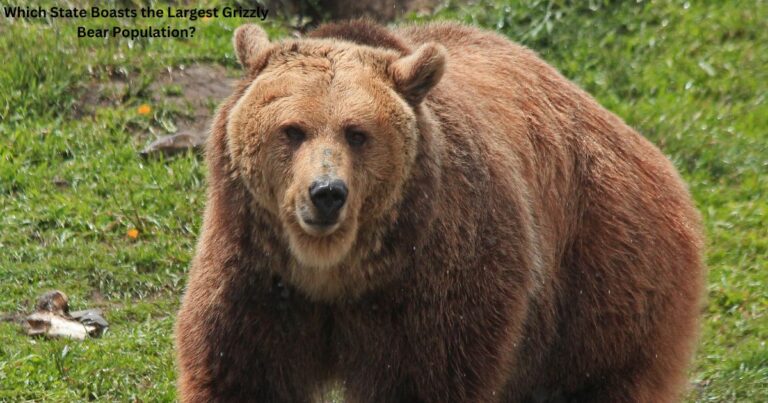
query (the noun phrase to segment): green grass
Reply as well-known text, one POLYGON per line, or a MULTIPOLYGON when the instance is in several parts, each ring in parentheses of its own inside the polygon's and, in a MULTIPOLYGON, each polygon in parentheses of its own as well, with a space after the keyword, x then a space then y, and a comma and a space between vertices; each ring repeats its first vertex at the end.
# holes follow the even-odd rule
MULTIPOLYGON (((152 103, 147 87, 161 76, 166 67, 200 62, 236 66, 230 45, 232 30, 243 21, 226 19, 198 22, 194 40, 113 40, 75 38, 76 25, 135 24, 129 20, 30 22, 0 20, 0 28, 0 156, 0 312, 28 311, 37 294, 54 287, 69 293, 73 309, 103 306, 112 327, 104 337, 83 342, 31 340, 19 333, 15 324, 0 322, 0 401, 171 400, 175 397, 171 329, 199 225, 204 201, 205 169, 201 157, 189 153, 171 159, 143 160, 136 153, 148 142, 147 133, 158 133, 185 113, 172 105, 152 103), (99 106, 93 113, 80 113, 80 95, 117 76, 127 84, 117 104, 99 106), (149 102, 153 112, 148 116, 138 115, 136 106, 149 102), (130 228, 140 229, 137 240, 126 236, 130 228)), ((497 30, 531 47, 657 144, 668 154, 689 184, 707 225, 708 300, 699 351, 690 378, 697 386, 687 395, 690 402, 768 402, 768 95, 768 4, 764 1, 698 2, 548 1, 522 0, 509 5, 483 0, 469 7, 446 4, 434 17, 413 19, 458 19, 497 30)), ((170 20, 153 23, 183 27, 189 23, 170 20)), ((277 37, 286 31, 271 22, 270 32, 277 37)), ((168 85, 159 91, 175 96, 180 89, 168 85)))

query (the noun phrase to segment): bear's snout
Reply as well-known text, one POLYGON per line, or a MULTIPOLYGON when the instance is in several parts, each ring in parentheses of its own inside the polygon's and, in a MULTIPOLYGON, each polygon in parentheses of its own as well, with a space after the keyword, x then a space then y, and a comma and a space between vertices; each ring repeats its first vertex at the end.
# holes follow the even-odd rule
POLYGON ((348 193, 348 189, 344 181, 337 179, 332 179, 324 176, 320 179, 313 181, 308 190, 310 198, 318 215, 313 220, 306 220, 308 224, 322 226, 328 226, 336 223, 340 212, 346 201, 348 193))

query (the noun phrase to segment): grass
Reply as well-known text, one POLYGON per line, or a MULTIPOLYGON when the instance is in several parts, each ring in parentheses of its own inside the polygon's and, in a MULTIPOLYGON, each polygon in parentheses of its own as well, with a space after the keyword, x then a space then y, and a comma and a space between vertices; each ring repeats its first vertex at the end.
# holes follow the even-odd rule
MULTIPOLYGON (((48 289, 60 289, 69 294, 74 309, 103 305, 112 326, 104 337, 83 342, 31 340, 19 333, 15 324, 0 322, 0 401, 169 400, 175 399, 171 329, 199 228, 204 199, 205 169, 201 157, 191 153, 168 159, 142 160, 137 153, 148 141, 147 133, 161 134, 185 113, 172 105, 153 103, 148 88, 169 67, 201 62, 236 67, 230 44, 232 30, 243 20, 221 18, 197 23, 194 39, 114 40, 75 38, 76 26, 147 25, 147 21, 118 20, 40 21, 0 20, 0 54, 5 55, 0 71, 0 303, 0 313, 28 311, 37 295, 48 289), (97 84, 116 79, 126 82, 119 101, 83 114, 80 99, 97 84), (137 106, 149 102, 151 114, 138 115, 137 106), (133 227, 140 231, 136 240, 126 235, 133 227)), ((529 46, 656 143, 670 157, 686 179, 705 220, 708 238, 708 299, 699 350, 690 377, 694 385, 686 400, 700 402, 768 402, 768 125, 768 4, 764 1, 694 2, 663 1, 639 2, 592 0, 583 2, 524 0, 508 4, 491 0, 481 0, 463 8, 450 1, 432 17, 409 17, 414 20, 457 19, 497 30, 529 46)), ((276 37, 286 33, 270 18, 269 31, 276 37)), ((174 19, 152 23, 182 27, 190 23, 174 19)), ((169 85, 160 91, 167 95, 178 95, 179 89, 169 85)))

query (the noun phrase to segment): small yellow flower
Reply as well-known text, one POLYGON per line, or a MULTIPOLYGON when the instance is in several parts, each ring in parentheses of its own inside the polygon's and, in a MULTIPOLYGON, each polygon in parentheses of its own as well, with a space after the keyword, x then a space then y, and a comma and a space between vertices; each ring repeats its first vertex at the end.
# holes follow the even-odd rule
POLYGON ((139 235, 139 230, 135 228, 132 228, 127 231, 127 236, 132 239, 137 239, 139 235))
POLYGON ((141 115, 147 115, 151 113, 151 107, 147 104, 143 104, 138 107, 137 112, 141 115))
POLYGON ((203 22, 207 22, 211 19, 209 18, 211 17, 205 16, 201 18, 201 21, 203 22))

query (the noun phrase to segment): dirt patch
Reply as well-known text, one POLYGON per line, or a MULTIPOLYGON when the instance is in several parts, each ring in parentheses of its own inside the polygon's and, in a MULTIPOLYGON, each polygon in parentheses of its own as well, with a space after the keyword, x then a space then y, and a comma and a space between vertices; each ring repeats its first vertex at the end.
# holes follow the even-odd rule
POLYGON ((230 94, 236 80, 231 77, 226 68, 216 65, 195 65, 184 68, 170 69, 158 79, 149 86, 153 99, 158 103, 164 102, 173 104, 182 110, 188 110, 189 116, 179 119, 176 123, 178 129, 177 134, 186 134, 194 139, 193 143, 204 140, 207 136, 211 120, 216 107, 222 100, 230 94))
POLYGON ((109 81, 94 83, 84 88, 76 113, 77 117, 94 114, 98 108, 116 107, 137 98, 148 100, 153 110, 154 123, 148 127, 141 127, 136 130, 140 138, 153 142, 142 153, 148 155, 157 152, 169 154, 192 147, 199 147, 208 135, 209 128, 216 106, 231 93, 235 82, 234 73, 219 65, 203 64, 197 64, 189 66, 170 67, 162 72, 149 76, 115 74, 109 81), (160 126, 160 130, 155 130, 156 126, 160 126), (154 112, 162 109, 163 113, 154 112))

